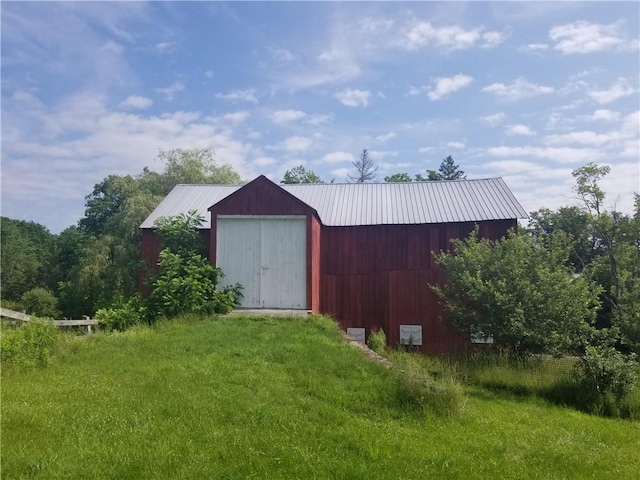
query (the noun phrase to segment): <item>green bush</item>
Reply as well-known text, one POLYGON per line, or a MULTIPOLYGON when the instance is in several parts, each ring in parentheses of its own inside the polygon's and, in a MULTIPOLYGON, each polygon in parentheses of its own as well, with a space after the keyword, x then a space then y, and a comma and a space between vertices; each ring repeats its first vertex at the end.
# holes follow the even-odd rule
POLYGON ((379 354, 384 354, 387 346, 387 339, 384 330, 381 328, 377 330, 372 330, 367 341, 367 344, 370 349, 379 354))
POLYGON ((59 312, 57 308, 57 298, 48 289, 40 287, 36 287, 22 294, 21 301, 20 302, 27 313, 38 317, 55 319, 59 316, 59 312))
POLYGON ((28 369, 47 366, 51 361, 52 355, 56 348, 58 340, 58 329, 52 322, 41 319, 34 319, 16 328, 3 328, 1 336, 1 349, 0 354, 3 367, 17 367, 21 369, 28 369))
POLYGON ((194 253, 184 256, 173 253, 168 249, 164 249, 160 254, 159 266, 161 270, 152 281, 152 291, 148 299, 149 313, 156 316, 151 318, 152 322, 157 317, 173 318, 182 315, 193 313, 227 313, 240 303, 242 287, 238 284, 232 287, 226 287, 220 290, 216 290, 220 278, 224 276, 221 270, 214 267, 203 257, 194 253))
POLYGON ((628 396, 633 392, 638 380, 638 374, 639 366, 635 354, 625 355, 611 347, 599 347, 589 346, 576 366, 577 396, 577 403, 579 408, 596 414, 617 417, 630 415, 625 407, 628 403, 628 396))
POLYGON ((99 323, 101 329, 107 331, 124 331, 133 325, 142 324, 146 309, 139 297, 133 297, 125 302, 122 298, 115 302, 111 307, 100 309, 96 312, 95 316, 99 323))

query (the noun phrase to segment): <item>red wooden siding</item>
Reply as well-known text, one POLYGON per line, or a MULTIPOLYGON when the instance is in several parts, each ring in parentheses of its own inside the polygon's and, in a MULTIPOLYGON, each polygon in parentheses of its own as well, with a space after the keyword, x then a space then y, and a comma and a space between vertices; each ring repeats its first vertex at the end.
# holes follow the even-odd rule
POLYGON ((307 224, 307 308, 315 313, 319 312, 320 273, 319 269, 320 245, 320 222, 314 209, 262 176, 260 176, 208 209, 211 215, 210 254, 210 261, 215 264, 217 249, 217 220, 219 215, 305 215, 307 224))
MULTIPOLYGON (((367 336, 372 329, 383 328, 391 346, 399 342, 399 324, 422 324, 423 332, 422 352, 439 353, 468 345, 468 339, 443 322, 444 312, 436 296, 429 288, 429 284, 443 283, 442 272, 434 261, 432 251, 451 250, 450 238, 461 238, 467 236, 474 227, 474 222, 460 223, 417 225, 389 225, 346 227, 322 227, 321 256, 320 311, 334 316, 345 327, 365 327, 367 336)), ((509 228, 517 226, 515 220, 482 222, 479 227, 481 236, 494 239, 504 236, 509 228)))

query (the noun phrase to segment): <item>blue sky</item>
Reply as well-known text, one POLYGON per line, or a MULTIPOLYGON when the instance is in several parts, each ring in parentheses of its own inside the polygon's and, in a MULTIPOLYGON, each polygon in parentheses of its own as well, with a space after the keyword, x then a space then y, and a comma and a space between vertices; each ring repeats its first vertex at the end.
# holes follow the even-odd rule
POLYGON ((365 147, 379 167, 379 179, 396 172, 420 173, 437 168, 444 157, 451 154, 470 178, 503 177, 527 211, 573 204, 571 171, 589 162, 609 165, 612 171, 602 185, 607 192, 607 206, 631 212, 634 191, 640 191, 639 115, 640 111, 639 3, 635 2, 423 2, 307 3, 303 2, 183 3, 59 3, 3 2, 1 6, 2 74, 2 215, 44 223, 53 233, 77 222, 84 212, 84 198, 107 174, 139 174, 144 166, 161 170, 156 158, 159 149, 212 147, 218 162, 231 164, 247 181, 262 173, 278 182, 286 170, 301 163, 326 180, 345 181, 359 152, 365 147))

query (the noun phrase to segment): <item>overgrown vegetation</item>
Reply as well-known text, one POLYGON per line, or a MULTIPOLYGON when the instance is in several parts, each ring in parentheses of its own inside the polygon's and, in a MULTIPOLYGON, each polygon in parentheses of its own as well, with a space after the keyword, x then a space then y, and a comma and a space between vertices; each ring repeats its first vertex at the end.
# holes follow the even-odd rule
POLYGON ((381 355, 385 353, 387 346, 387 338, 385 333, 383 329, 379 327, 379 329, 371 331, 367 342, 368 347, 375 352, 381 355))
POLYGON ((471 335, 490 335, 499 345, 508 347, 514 352, 564 354, 576 354, 582 357, 573 374, 576 381, 568 382, 561 397, 568 403, 587 411, 606 415, 632 417, 638 415, 628 401, 628 393, 633 390, 639 368, 637 356, 629 352, 640 352, 640 197, 636 194, 634 215, 630 216, 603 208, 605 195, 598 183, 609 173, 609 167, 591 163, 572 172, 577 181, 574 190, 585 207, 564 207, 555 212, 545 209, 532 213, 529 230, 494 241, 478 238, 477 230, 466 239, 453 241, 454 252, 436 254, 447 279, 446 285, 433 287, 450 311, 453 325, 471 335))
POLYGON ((559 355, 572 351, 577 351, 589 342, 596 316, 599 288, 584 276, 574 277, 566 264, 571 247, 566 235, 558 233, 542 247, 530 236, 510 232, 507 237, 496 241, 479 238, 477 228, 467 239, 453 240, 454 252, 437 254, 436 260, 443 270, 447 279, 445 286, 431 286, 446 304, 450 312, 449 320, 455 327, 471 336, 491 336, 496 343, 510 347, 516 353, 544 352, 559 355))
POLYGON ((436 376, 435 359, 393 352, 394 363, 408 371, 408 363, 419 386, 400 390, 395 371, 372 361, 344 342, 336 324, 324 318, 215 318, 194 316, 149 326, 135 326, 123 333, 66 339, 65 351, 74 351, 72 355, 56 355, 48 370, 3 372, 2 386, 1 447, 2 478, 155 478, 403 478, 526 478, 605 479, 634 478, 640 466, 636 452, 640 434, 635 423, 575 413, 534 398, 506 395, 475 386, 465 387, 462 411, 455 415, 438 415, 411 399, 421 399, 423 374, 436 376))
POLYGON ((26 370, 49 365, 57 346, 58 336, 57 327, 51 322, 44 319, 35 318, 28 322, 15 328, 3 326, 0 335, 0 357, 3 370, 15 368, 22 370, 26 370))

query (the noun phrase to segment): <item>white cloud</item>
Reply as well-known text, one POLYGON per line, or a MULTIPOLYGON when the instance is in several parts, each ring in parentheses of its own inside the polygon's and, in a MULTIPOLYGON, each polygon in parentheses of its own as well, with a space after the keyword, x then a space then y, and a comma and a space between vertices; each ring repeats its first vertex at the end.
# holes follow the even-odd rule
POLYGON ((440 47, 446 50, 468 49, 478 44, 486 48, 494 46, 502 42, 507 37, 503 33, 493 31, 483 32, 482 28, 470 29, 468 30, 461 26, 455 25, 439 27, 435 26, 428 21, 423 22, 418 22, 409 29, 400 43, 405 49, 414 50, 423 47, 440 47))
POLYGON ((521 77, 509 85, 502 83, 494 83, 482 89, 482 91, 510 100, 518 100, 544 94, 548 94, 553 93, 554 89, 551 87, 533 84, 521 77))
POLYGON ((447 142, 446 145, 447 147, 457 149, 461 149, 465 147, 465 143, 460 141, 449 141, 451 142, 447 142))
POLYGON ((312 138, 299 136, 294 136, 286 139, 282 144, 281 148, 288 152, 302 152, 308 150, 311 146, 313 142, 312 138))
POLYGON ((234 112, 223 115, 223 119, 226 121, 233 123, 241 123, 243 122, 251 116, 249 112, 245 111, 236 111, 238 112, 234 112))
POLYGON ((540 43, 531 43, 533 44, 529 44, 526 46, 526 50, 534 52, 543 51, 548 49, 549 45, 548 44, 540 43))
POLYGON ((346 167, 342 167, 342 168, 335 169, 330 171, 331 174, 337 177, 342 179, 346 179, 349 174, 350 170, 350 169, 346 167))
POLYGON ((427 94, 428 98, 432 101, 439 100, 445 98, 452 93, 470 85, 473 81, 473 77, 462 74, 458 74, 452 77, 442 77, 435 80, 432 88, 430 88, 427 94))
POLYGON ((619 120, 621 114, 618 112, 606 109, 597 109, 593 114, 582 117, 586 120, 595 121, 602 121, 609 122, 619 120))
MULTIPOLYGON (((145 165, 156 171, 163 167, 155 161, 159 149, 166 150, 183 147, 196 148, 212 148, 221 162, 231 164, 245 179, 255 173, 247 159, 253 149, 250 145, 236 139, 231 128, 221 128, 221 118, 205 117, 196 112, 180 111, 156 115, 136 114, 110 109, 104 97, 84 92, 43 111, 21 111, 18 119, 38 115, 29 130, 9 137, 3 135, 2 177, 3 213, 6 205, 24 204, 27 194, 31 207, 23 210, 20 218, 28 217, 45 223, 51 228, 58 231, 77 221, 83 210, 82 192, 86 192, 87 186, 96 184, 109 174, 138 174, 145 165), (40 218, 40 210, 46 210, 51 219, 40 218), (37 199, 32 193, 37 190, 37 199)), ((3 101, 3 109, 11 107, 3 101)))
POLYGON ((554 27, 549 31, 549 38, 555 42, 554 49, 559 51, 564 54, 582 54, 605 51, 638 49, 637 39, 634 41, 625 39, 620 32, 620 23, 608 25, 596 24, 586 21, 576 21, 576 22, 554 27))
POLYGON ((285 123, 301 119, 307 115, 303 112, 298 110, 289 109, 287 110, 280 110, 276 111, 270 115, 271 121, 278 124, 285 123))
POLYGON ((313 126, 317 126, 324 125, 331 122, 333 119, 333 115, 317 114, 313 115, 307 115, 304 120, 304 123, 313 126))
POLYGON ((390 31, 394 24, 394 20, 389 18, 379 18, 377 19, 369 17, 366 17, 359 20, 358 25, 359 23, 360 30, 368 34, 377 34, 390 31))
POLYGON ((174 44, 170 42, 159 42, 154 45, 154 48, 157 52, 162 53, 169 53, 174 50, 174 44))
POLYGON ((139 109, 143 110, 149 107, 153 104, 153 101, 147 97, 135 95, 132 95, 120 103, 120 107, 127 109, 139 109))
POLYGON ((512 125, 508 125, 505 130, 506 135, 514 135, 531 136, 536 135, 536 132, 532 130, 528 126, 521 124, 516 124, 512 125))
POLYGON ((286 49, 282 48, 276 49, 270 49, 270 53, 275 60, 282 63, 288 63, 296 60, 297 56, 290 51, 286 49))
POLYGON ((556 145, 579 144, 593 146, 600 146, 622 138, 619 132, 606 134, 602 134, 591 131, 577 131, 564 134, 555 134, 549 135, 544 138, 545 143, 556 145))
POLYGON ((396 137, 398 135, 394 132, 392 131, 385 134, 379 135, 375 137, 375 141, 382 143, 385 143, 391 139, 396 137))
POLYGON ((258 102, 255 89, 249 88, 251 89, 239 90, 234 90, 227 93, 216 93, 215 98, 226 100, 234 102, 247 102, 257 104, 258 102))
POLYGON ((369 157, 373 160, 379 160, 390 157, 394 157, 398 156, 399 152, 397 151, 381 151, 371 150, 367 153, 369 153, 369 157))
POLYGON ((624 78, 618 78, 614 84, 609 89, 603 90, 592 90, 587 92, 588 96, 600 104, 606 104, 611 103, 617 100, 631 95, 635 93, 636 89, 624 78))
POLYGON ((322 157, 322 161, 326 163, 335 163, 350 162, 354 161, 354 156, 350 153, 342 151, 338 151, 327 154, 322 157))
POLYGON ((504 42, 504 40, 509 36, 502 32, 493 31, 489 31, 482 34, 482 41, 480 45, 481 47, 486 49, 495 47, 500 44, 504 42))
POLYGON ((166 87, 159 87, 154 90, 162 96, 164 96, 167 100, 171 100, 174 98, 175 94, 180 92, 184 90, 184 84, 180 82, 176 82, 166 87))
POLYGON ((485 116, 481 116, 480 119, 482 122, 490 126, 496 126, 503 122, 504 121, 506 117, 505 113, 501 112, 499 112, 494 114, 485 116))
POLYGON ((342 103, 346 106, 355 107, 361 106, 365 107, 368 105, 371 94, 371 91, 366 91, 354 89, 346 89, 342 91, 335 94, 334 97, 338 99, 342 103))
POLYGON ((274 159, 270 157, 264 156, 260 156, 262 157, 259 157, 255 160, 253 162, 254 165, 261 167, 272 165, 277 163, 278 162, 274 159))
POLYGON ((418 149, 419 154, 420 153, 429 153, 435 151, 439 149, 438 147, 422 147, 418 149))
POLYGON ((597 149, 576 148, 564 147, 548 147, 526 146, 501 146, 497 147, 491 147, 487 149, 487 154, 498 157, 530 157, 551 160, 558 163, 575 163, 582 164, 588 162, 596 162, 602 160, 605 156, 604 152, 597 149))

